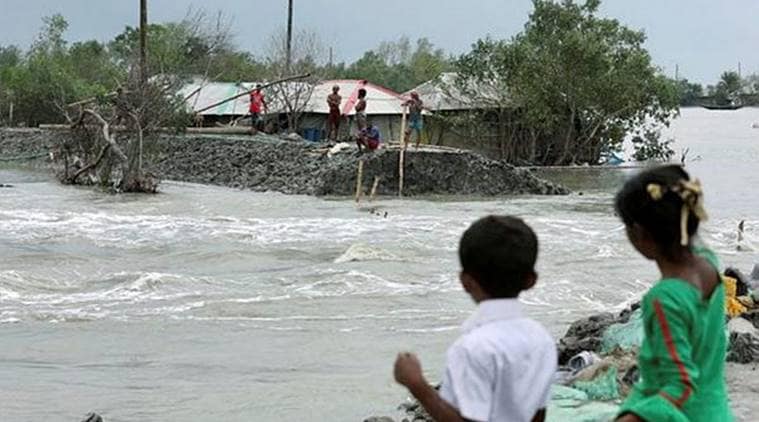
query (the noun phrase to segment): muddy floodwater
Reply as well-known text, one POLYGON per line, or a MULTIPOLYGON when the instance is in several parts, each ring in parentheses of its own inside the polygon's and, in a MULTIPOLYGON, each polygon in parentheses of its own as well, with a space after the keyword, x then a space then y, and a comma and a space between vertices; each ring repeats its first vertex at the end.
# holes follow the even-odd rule
MULTIPOLYGON (((493 212, 521 215, 537 230, 541 243, 538 286, 522 298, 529 313, 560 336, 571 321, 594 312, 619 309, 640 296, 656 275, 654 268, 633 252, 611 207, 613 193, 630 170, 572 170, 546 173, 579 193, 565 197, 380 199, 374 214, 346 199, 319 199, 169 182, 162 185, 162 193, 154 196, 112 196, 85 189, 60 185, 45 173, 25 171, 2 164, 0 182, 14 185, 0 192, 0 421, 73 421, 94 410, 109 421, 359 421, 367 415, 390 414, 406 394, 392 382, 391 365, 397 350, 417 350, 431 379, 439 378, 446 346, 457 336, 457 327, 474 308, 457 283, 456 245, 459 234, 476 218, 493 212)), ((748 270, 759 258, 751 248, 759 245, 759 130, 750 126, 759 120, 759 109, 748 108, 730 113, 686 108, 669 132, 678 139, 675 149, 690 148, 688 169, 704 183, 710 220, 703 228, 703 240, 719 251, 724 262, 748 270), (736 226, 746 219, 746 251, 736 252, 736 226)))

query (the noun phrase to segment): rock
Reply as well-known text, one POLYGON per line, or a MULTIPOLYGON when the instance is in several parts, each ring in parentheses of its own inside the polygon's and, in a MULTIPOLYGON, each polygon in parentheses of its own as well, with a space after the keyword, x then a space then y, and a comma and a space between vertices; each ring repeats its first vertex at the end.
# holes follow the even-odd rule
POLYGON ((752 323, 755 328, 759 329, 759 310, 752 310, 741 315, 740 317, 747 320, 752 323))
POLYGON ((83 422, 103 422, 103 418, 99 415, 97 413, 91 412, 92 413, 88 413, 82 421, 83 422))
POLYGON ((574 356, 583 351, 600 352, 603 334, 607 327, 617 322, 618 317, 611 313, 604 313, 591 316, 574 322, 569 328, 565 335, 559 342, 558 348, 559 354, 559 364, 564 365, 574 356))
POLYGON ((1 184, 0 182, 0 188, 12 188, 13 186, 9 184, 1 184))
POLYGON ((626 324, 635 311, 640 307, 640 303, 636 302, 616 315, 608 312, 594 315, 574 322, 569 328, 563 338, 559 340, 558 348, 560 365, 566 365, 569 359, 583 351, 601 353, 603 336, 607 328, 614 324, 626 324))
POLYGON ((727 326, 729 333, 729 347, 727 357, 727 361, 731 362, 744 363, 759 362, 759 330, 749 321, 743 318, 738 317, 730 320, 727 326))
POLYGON ((394 419, 384 416, 382 417, 370 417, 364 420, 364 422, 395 422, 394 419))
POLYGON ((282 138, 288 141, 295 142, 306 142, 304 141, 306 140, 296 133, 290 133, 285 136, 282 138))

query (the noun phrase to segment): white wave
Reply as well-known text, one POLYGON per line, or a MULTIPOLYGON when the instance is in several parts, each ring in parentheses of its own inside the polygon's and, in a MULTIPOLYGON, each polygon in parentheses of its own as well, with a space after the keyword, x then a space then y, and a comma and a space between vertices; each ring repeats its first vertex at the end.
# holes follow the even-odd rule
POLYGON ((341 256, 332 261, 337 264, 341 263, 367 261, 397 261, 401 260, 399 257, 386 250, 377 247, 362 243, 352 244, 341 256))

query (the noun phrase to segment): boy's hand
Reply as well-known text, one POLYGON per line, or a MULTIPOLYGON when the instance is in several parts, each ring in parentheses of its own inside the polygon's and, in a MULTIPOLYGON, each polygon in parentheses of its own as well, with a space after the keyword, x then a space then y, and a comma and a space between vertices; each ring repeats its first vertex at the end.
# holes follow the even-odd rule
POLYGON ((416 386, 420 386, 426 384, 426 381, 423 376, 421 366, 419 360, 414 354, 408 353, 399 353, 394 366, 394 376, 396 381, 400 384, 405 386, 410 389, 416 386))

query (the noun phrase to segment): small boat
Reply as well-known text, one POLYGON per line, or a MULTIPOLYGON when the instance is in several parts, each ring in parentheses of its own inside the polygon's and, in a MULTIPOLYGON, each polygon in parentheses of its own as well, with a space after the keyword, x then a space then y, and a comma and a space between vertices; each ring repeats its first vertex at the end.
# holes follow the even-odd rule
POLYGON ((742 104, 725 104, 721 105, 711 104, 701 104, 702 107, 707 109, 710 110, 736 110, 740 109, 744 107, 742 104))
POLYGON ((729 102, 724 102, 718 103, 714 100, 710 103, 701 103, 701 106, 709 110, 737 110, 743 108, 743 104, 741 100, 736 98, 726 100, 729 102))

